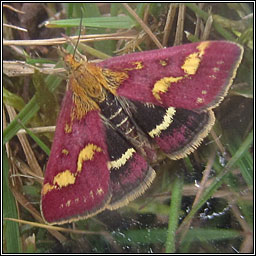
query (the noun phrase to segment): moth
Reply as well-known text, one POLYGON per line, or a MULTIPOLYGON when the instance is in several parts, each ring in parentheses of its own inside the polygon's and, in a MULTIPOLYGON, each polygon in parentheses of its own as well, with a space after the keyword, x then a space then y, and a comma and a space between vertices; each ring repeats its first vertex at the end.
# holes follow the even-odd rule
POLYGON ((224 41, 204 41, 169 48, 125 55, 108 59, 97 64, 75 60, 72 55, 67 55, 64 60, 69 69, 68 90, 63 101, 61 111, 57 122, 55 135, 48 163, 46 168, 44 182, 41 195, 41 210, 44 220, 50 224, 60 224, 90 217, 106 209, 114 210, 127 204, 142 194, 152 183, 156 174, 150 164, 156 157, 156 151, 160 150, 173 160, 185 157, 196 149, 209 132, 215 121, 213 110, 223 99, 231 85, 243 55, 243 48, 235 43, 224 41))

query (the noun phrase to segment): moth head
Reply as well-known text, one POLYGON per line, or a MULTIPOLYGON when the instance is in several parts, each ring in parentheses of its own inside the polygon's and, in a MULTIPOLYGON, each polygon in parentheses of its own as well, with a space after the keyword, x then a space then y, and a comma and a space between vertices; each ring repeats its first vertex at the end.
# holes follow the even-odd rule
POLYGON ((81 64, 82 62, 80 59, 80 61, 74 58, 75 57, 71 54, 68 54, 64 56, 64 60, 65 64, 70 71, 72 70, 76 70, 81 64))
POLYGON ((87 60, 86 56, 83 55, 77 51, 73 54, 72 54, 62 47, 58 47, 57 50, 59 54, 62 58, 65 64, 66 68, 70 71, 75 70, 81 63, 86 62, 87 62, 87 60))

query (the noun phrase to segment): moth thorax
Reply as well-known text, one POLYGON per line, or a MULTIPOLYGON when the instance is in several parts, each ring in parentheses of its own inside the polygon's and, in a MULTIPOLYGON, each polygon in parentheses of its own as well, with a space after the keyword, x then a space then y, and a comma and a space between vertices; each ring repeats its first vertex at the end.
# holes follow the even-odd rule
POLYGON ((101 84, 97 82, 94 84, 87 84, 85 88, 85 90, 88 96, 95 100, 100 102, 105 99, 105 96, 104 91, 101 84))
POLYGON ((79 85, 82 89, 85 94, 92 99, 100 102, 100 101, 104 100, 105 96, 104 91, 102 85, 100 81, 98 81, 97 76, 96 76, 89 71, 91 70, 83 69, 81 70, 78 71, 80 72, 76 72, 76 79, 79 85))

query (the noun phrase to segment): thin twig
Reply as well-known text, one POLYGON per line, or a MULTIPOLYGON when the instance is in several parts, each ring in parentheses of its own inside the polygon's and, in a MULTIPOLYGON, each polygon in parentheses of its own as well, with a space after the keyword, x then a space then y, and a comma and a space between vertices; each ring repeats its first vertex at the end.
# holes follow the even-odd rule
POLYGON ((129 12, 136 20, 141 26, 144 30, 150 37, 155 44, 156 44, 159 49, 162 49, 163 47, 162 45, 157 38, 149 28, 143 21, 136 13, 127 3, 123 3, 124 6, 129 12))

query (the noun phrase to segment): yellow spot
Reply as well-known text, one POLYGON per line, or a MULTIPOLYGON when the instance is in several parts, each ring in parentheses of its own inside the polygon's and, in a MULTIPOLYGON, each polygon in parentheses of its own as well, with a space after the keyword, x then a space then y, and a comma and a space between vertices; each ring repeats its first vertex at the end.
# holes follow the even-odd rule
POLYGON ((196 102, 199 104, 202 104, 204 100, 202 98, 198 97, 196 102))
POLYGON ((210 78, 216 79, 216 76, 214 75, 209 75, 209 79, 210 78))
POLYGON ((93 191, 91 189, 90 194, 91 198, 94 199, 93 191))
POLYGON ((214 67, 213 69, 213 73, 214 71, 215 73, 220 71, 221 70, 217 67, 214 67))
POLYGON ((143 69, 144 67, 143 63, 140 61, 138 61, 130 63, 136 67, 128 68, 123 69, 126 71, 135 70, 143 69))
POLYGON ((87 200, 85 196, 83 196, 83 201, 85 204, 87 200))
POLYGON ((142 69, 144 67, 142 62, 141 61, 137 61, 132 64, 136 65, 135 69, 142 69))
POLYGON ((171 83, 175 83, 183 79, 183 77, 165 77, 157 81, 154 85, 152 92, 155 98, 160 101, 160 93, 164 93, 167 92, 167 91, 171 85, 171 83))
POLYGON ((63 149, 62 152, 62 154, 68 155, 69 153, 69 151, 67 149, 63 149))
POLYGON ((76 198, 75 201, 75 203, 78 203, 79 202, 79 198, 76 198))
POLYGON ((200 58, 205 52, 205 49, 208 48, 208 47, 210 43, 210 41, 203 41, 205 42, 201 42, 197 47, 197 48, 200 52, 200 56, 199 54, 200 58))
POLYGON ((185 75, 180 77, 165 77, 159 80, 155 83, 153 88, 152 91, 154 97, 159 101, 161 100, 160 97, 160 93, 166 93, 170 87, 171 83, 175 83, 181 80, 187 78, 191 78, 188 76, 196 74, 197 71, 201 61, 201 57, 205 54, 205 49, 209 46, 210 42, 206 41, 201 43, 197 46, 198 52, 195 52, 188 55, 185 60, 183 65, 181 67, 184 71, 185 75))
POLYGON ((187 56, 184 63, 181 68, 183 69, 186 74, 190 75, 194 75, 196 72, 198 68, 201 61, 201 58, 204 54, 206 49, 210 43, 210 42, 205 41, 207 42, 203 42, 198 45, 197 48, 200 51, 191 54, 187 56))
MULTIPOLYGON (((53 181, 53 186, 48 183, 45 184, 42 189, 42 195, 44 195, 50 191, 54 189, 65 187, 71 185, 75 183, 78 172, 82 170, 82 165, 83 161, 94 159, 93 158, 95 152, 100 152, 103 150, 100 148, 93 144, 88 144, 82 151, 81 149, 79 156, 78 155, 77 172, 73 174, 70 170, 66 170, 57 174, 54 178, 53 181)), ((68 150, 64 149, 62 151, 63 154, 69 154, 68 150)), ((79 200, 78 198, 75 200, 79 200)))
POLYGON ((165 60, 160 60, 159 62, 161 66, 167 66, 168 62, 165 60))
POLYGON ((206 96, 207 92, 206 90, 202 90, 202 92, 201 92, 204 96, 205 94, 206 96))
POLYGON ((102 195, 104 192, 102 188, 100 187, 99 187, 96 192, 96 195, 102 195))
POLYGON ((218 61, 216 62, 219 66, 220 65, 224 64, 224 61, 218 61))
POLYGON ((191 54, 186 58, 184 63, 181 68, 183 69, 186 74, 193 75, 195 74, 199 66, 200 62, 201 61, 199 57, 199 53, 195 53, 191 54))
POLYGON ((71 133, 72 132, 72 128, 71 125, 70 125, 67 123, 66 122, 64 130, 66 134, 67 133, 71 133))
POLYGON ((149 135, 153 138, 160 135, 161 131, 167 129, 169 127, 173 120, 173 116, 174 116, 176 111, 174 107, 169 107, 167 110, 162 123, 158 125, 153 129, 149 132, 149 135))
POLYGON ((118 169, 119 168, 126 163, 128 159, 130 159, 135 152, 136 152, 134 148, 129 148, 119 159, 112 161, 109 163, 109 170, 110 168, 114 168, 118 169))
POLYGON ((43 185, 42 191, 42 195, 45 195, 46 194, 53 189, 54 189, 54 185, 49 185, 51 184, 47 183, 43 185))
POLYGON ((75 176, 70 170, 66 170, 63 172, 59 173, 54 177, 53 184, 57 184, 61 189, 61 187, 65 187, 67 186, 75 183, 75 176))
POLYGON ((66 203, 66 207, 69 207, 71 204, 71 200, 68 200, 66 203))
POLYGON ((77 166, 77 170, 79 173, 82 169, 82 165, 84 160, 85 161, 92 160, 94 156, 95 152, 101 152, 102 150, 101 148, 93 144, 87 144, 86 147, 81 150, 78 157, 77 166))

